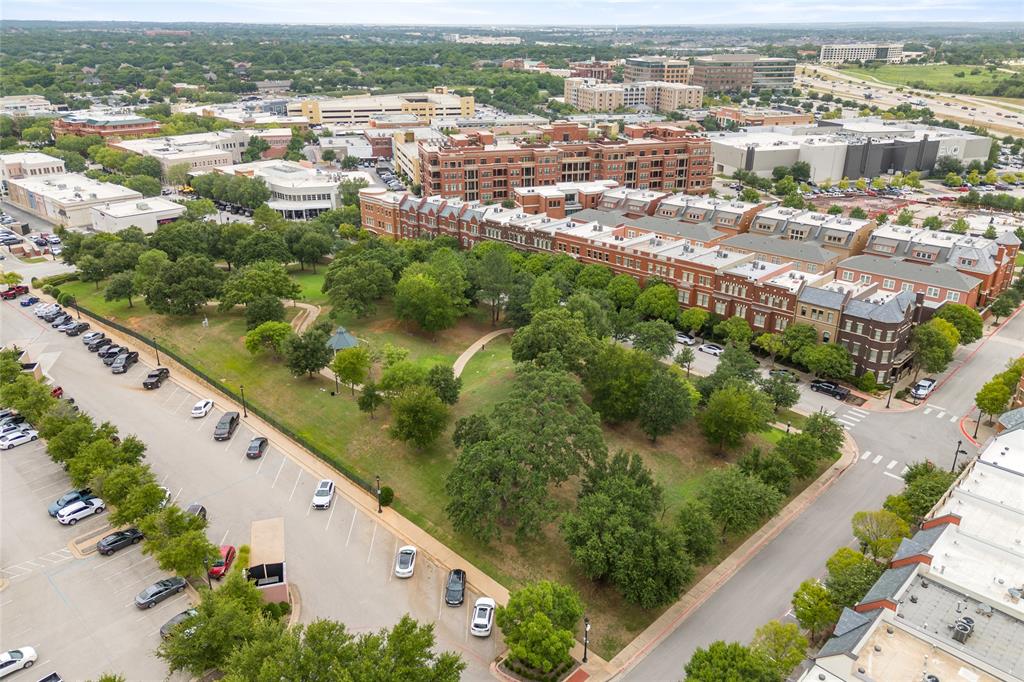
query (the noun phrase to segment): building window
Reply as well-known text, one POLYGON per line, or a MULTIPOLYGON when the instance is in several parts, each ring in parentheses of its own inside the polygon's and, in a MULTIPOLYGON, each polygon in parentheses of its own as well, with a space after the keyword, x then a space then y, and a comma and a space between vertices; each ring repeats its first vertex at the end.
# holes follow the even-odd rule
POLYGON ((830 332, 828 331, 823 331, 822 334, 822 343, 828 343, 830 339, 830 332))
POLYGON ((960 298, 959 292, 948 291, 947 293, 946 300, 952 302, 958 302, 960 298))
POLYGON ((895 286, 894 280, 887 278, 883 280, 883 289, 890 290, 894 290, 895 286))
POLYGON ((860 283, 864 284, 868 284, 871 283, 871 276, 867 274, 861 274, 859 279, 860 283))
POLYGON ((929 298, 935 298, 939 296, 939 289, 936 287, 928 287, 926 294, 929 298))
POLYGON ((845 281, 853 281, 853 273, 850 271, 843 271, 842 274, 842 279, 845 281))

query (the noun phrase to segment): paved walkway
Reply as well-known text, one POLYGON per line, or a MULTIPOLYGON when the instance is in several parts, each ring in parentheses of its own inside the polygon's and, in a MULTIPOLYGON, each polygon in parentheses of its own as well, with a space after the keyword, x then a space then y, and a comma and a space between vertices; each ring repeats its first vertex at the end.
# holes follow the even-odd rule
POLYGON ((307 330, 317 319, 321 311, 320 306, 293 300, 292 307, 300 308, 300 312, 291 320, 291 325, 296 334, 300 334, 307 330))
POLYGON ((514 329, 510 328, 505 328, 490 333, 479 339, 468 347, 456 360, 453 366, 453 370, 455 377, 459 377, 471 358, 489 342, 502 335, 513 333, 514 329))

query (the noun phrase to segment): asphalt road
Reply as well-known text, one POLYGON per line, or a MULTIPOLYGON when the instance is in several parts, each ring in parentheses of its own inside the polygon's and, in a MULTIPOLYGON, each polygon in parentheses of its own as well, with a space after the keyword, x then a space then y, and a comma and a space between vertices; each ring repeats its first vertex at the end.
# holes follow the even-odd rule
MULTIPOLYGON (((327 617, 345 622, 352 632, 368 632, 391 626, 406 612, 422 622, 434 622, 438 648, 459 651, 469 665, 463 680, 489 680, 488 664, 504 648, 498 632, 484 640, 467 634, 472 603, 480 595, 469 589, 464 606, 453 608, 443 605, 441 586, 448 572, 421 552, 413 579, 394 579, 392 567, 397 548, 406 543, 342 496, 336 496, 330 510, 312 511, 310 503, 317 478, 279 449, 276 434, 260 434, 270 437, 271 447, 260 461, 247 461, 244 452, 254 432, 244 421, 229 442, 213 441, 212 430, 223 410, 217 408, 205 419, 191 419, 189 410, 200 398, 172 381, 152 392, 140 386, 150 368, 140 362, 123 375, 115 376, 75 338, 69 338, 45 326, 28 310, 6 301, 0 307, 0 342, 28 347, 45 372, 97 420, 110 420, 124 433, 135 433, 148 445, 147 461, 180 506, 200 501, 209 512, 208 536, 214 544, 248 544, 251 521, 283 516, 285 523, 288 580, 299 587, 302 598, 302 622, 327 617)), ((152 679, 132 658, 93 660, 62 642, 63 618, 50 623, 44 619, 26 643, 51 652, 63 670, 76 670, 75 678, 85 678, 121 664, 129 679, 152 679)), ((155 628, 148 628, 117 635, 126 640, 120 647, 141 646, 145 652, 156 648, 155 628)), ((47 567, 43 569, 46 579, 31 587, 27 600, 51 600, 57 590, 47 567)), ((19 623, 30 603, 23 599, 2 611, 3 623, 19 623)), ((96 557, 71 564, 99 563, 96 557)), ((8 498, 6 478, 2 490, 5 502, 8 498)))
MULTIPOLYGON (((959 349, 953 363, 939 379, 941 383, 925 403, 916 408, 894 401, 892 411, 871 411, 832 401, 831 408, 859 445, 860 457, 832 486, 687 619, 618 679, 634 682, 657 682, 682 679, 684 666, 695 650, 718 640, 749 642, 756 628, 772 619, 792 620, 790 597, 804 579, 824 576, 824 562, 838 547, 854 544, 849 520, 856 511, 878 509, 886 497, 903 489, 900 474, 907 464, 929 458, 941 466, 951 467, 958 440, 963 440, 959 420, 971 411, 976 390, 1011 359, 1024 354, 1024 315, 1018 315, 986 340, 959 349)), ((832 400, 803 389, 800 406, 805 409, 818 400, 832 400)), ((978 450, 964 439, 964 447, 972 457, 978 450)), ((714 361, 702 360, 702 371, 714 361)))

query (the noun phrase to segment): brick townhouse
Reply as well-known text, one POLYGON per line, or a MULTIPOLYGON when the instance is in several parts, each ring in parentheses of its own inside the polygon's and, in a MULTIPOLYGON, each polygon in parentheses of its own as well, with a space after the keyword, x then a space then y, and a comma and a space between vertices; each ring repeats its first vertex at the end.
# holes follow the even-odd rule
POLYGON ((856 283, 866 285, 876 284, 879 292, 885 294, 906 291, 924 294, 924 306, 935 309, 947 302, 958 303, 977 308, 982 283, 981 279, 960 272, 948 263, 929 265, 906 260, 887 258, 870 255, 859 255, 844 260, 836 266, 835 278, 837 282, 856 283))

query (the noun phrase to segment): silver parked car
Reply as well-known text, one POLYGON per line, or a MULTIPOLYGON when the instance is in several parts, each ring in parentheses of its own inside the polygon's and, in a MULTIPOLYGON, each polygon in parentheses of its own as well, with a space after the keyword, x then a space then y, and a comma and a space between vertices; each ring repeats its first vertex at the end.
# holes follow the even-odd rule
POLYGON ((315 509, 325 509, 329 508, 333 497, 334 487, 334 482, 328 479, 323 479, 318 484, 312 499, 312 507, 315 509))
POLYGON ((408 578, 412 577, 414 573, 417 554, 417 549, 412 546, 403 546, 398 551, 395 563, 395 576, 401 578, 408 578))

